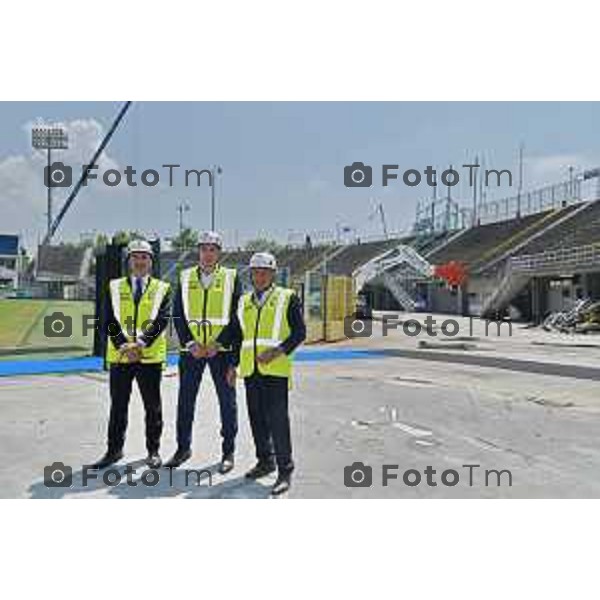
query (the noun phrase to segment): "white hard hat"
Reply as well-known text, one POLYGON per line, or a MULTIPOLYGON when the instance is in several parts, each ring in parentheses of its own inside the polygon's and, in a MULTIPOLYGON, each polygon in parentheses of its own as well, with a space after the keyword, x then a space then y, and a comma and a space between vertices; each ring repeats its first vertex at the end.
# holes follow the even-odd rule
POLYGON ((146 253, 150 255, 150 256, 154 256, 154 253, 151 244, 145 240, 139 239, 134 239, 128 244, 127 249, 127 254, 128 256, 135 252, 142 253, 146 253))
POLYGON ((265 252, 259 252, 252 255, 249 265, 250 268, 263 268, 267 269, 276 270, 277 266, 275 257, 271 253, 265 252))
POLYGON ((213 244, 221 248, 222 246, 222 239, 219 233, 212 231, 205 231, 200 234, 199 241, 198 240, 199 245, 204 244, 213 244))

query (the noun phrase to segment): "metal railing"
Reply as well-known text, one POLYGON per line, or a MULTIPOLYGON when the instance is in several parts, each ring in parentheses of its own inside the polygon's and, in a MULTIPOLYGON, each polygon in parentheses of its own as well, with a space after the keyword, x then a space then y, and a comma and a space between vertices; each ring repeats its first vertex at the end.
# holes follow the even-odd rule
POLYGON ((406 311, 410 311, 416 309, 416 302, 404 286, 405 282, 397 279, 392 275, 388 273, 383 273, 383 281, 394 297, 406 311))
POLYGON ((353 274, 355 287, 358 292, 367 282, 371 281, 377 277, 381 277, 384 284, 405 310, 413 310, 416 306, 416 300, 413 296, 415 282, 428 279, 433 275, 434 267, 412 247, 400 244, 396 247, 382 253, 358 268, 353 274))
POLYGON ((561 207, 582 200, 582 179, 578 177, 562 182, 494 201, 487 202, 478 206, 477 221, 482 224, 505 220, 519 215, 523 216, 561 207))
MULTIPOLYGON (((415 223, 415 231, 426 231, 430 232, 449 231, 472 226, 478 224, 487 224, 511 219, 516 217, 529 215, 565 206, 572 203, 581 201, 584 195, 583 185, 585 180, 584 175, 579 174, 567 180, 496 200, 485 200, 477 204, 475 216, 472 206, 460 207, 457 201, 448 199, 422 200, 417 205, 415 223)), ((590 190, 586 188, 589 197, 590 190)))
POLYGON ((433 268, 431 264, 413 248, 403 244, 399 245, 380 254, 357 268, 353 274, 357 289, 361 289, 366 282, 386 272, 394 270, 399 274, 398 269, 403 266, 410 267, 407 269, 403 269, 402 276, 405 279, 410 278, 415 279, 424 277, 429 278, 433 272, 433 268))

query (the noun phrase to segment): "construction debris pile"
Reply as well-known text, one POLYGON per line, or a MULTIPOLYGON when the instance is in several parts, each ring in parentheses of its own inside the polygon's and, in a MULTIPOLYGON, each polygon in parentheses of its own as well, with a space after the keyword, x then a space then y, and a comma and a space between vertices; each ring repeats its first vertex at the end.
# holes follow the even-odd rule
POLYGON ((600 332, 600 301, 592 300, 588 298, 584 298, 577 301, 570 310, 551 313, 545 319, 541 327, 548 331, 558 331, 564 333, 591 333, 600 332))

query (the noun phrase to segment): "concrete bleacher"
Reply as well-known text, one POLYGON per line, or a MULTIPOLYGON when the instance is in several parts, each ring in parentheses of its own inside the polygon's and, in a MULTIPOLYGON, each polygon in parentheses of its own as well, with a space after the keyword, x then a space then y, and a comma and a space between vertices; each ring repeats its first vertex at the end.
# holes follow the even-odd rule
POLYGON ((91 248, 87 247, 65 245, 51 246, 48 245, 44 246, 39 246, 36 264, 36 280, 41 282, 45 281, 62 282, 78 282, 86 277, 91 255, 91 248))
POLYGON ((313 246, 315 247, 295 248, 288 248, 278 253, 277 257, 278 265, 283 268, 288 268, 292 279, 300 277, 307 271, 317 266, 325 257, 332 250, 332 246, 313 246))
POLYGON ((337 275, 350 275, 360 266, 366 263, 370 260, 400 244, 404 243, 404 239, 389 239, 355 244, 346 246, 327 263, 327 269, 329 273, 337 275))
POLYGON ((515 255, 526 245, 538 237, 545 235, 545 232, 557 226, 562 222, 570 218, 570 215, 578 210, 580 204, 572 204, 565 207, 550 210, 539 213, 543 216, 528 226, 521 229, 514 235, 498 243, 489 251, 481 256, 472 266, 472 272, 483 272, 489 269, 493 269, 504 263, 505 259, 515 255))
POLYGON ((437 247, 438 247, 453 235, 456 232, 451 231, 447 232, 437 232, 433 234, 423 235, 405 240, 404 242, 412 247, 423 256, 427 257, 434 252, 437 247))
POLYGON ((571 207, 573 213, 571 217, 563 221, 543 234, 532 240, 517 251, 515 255, 535 254, 554 250, 575 248, 600 243, 600 200, 576 204, 571 207))
MULTIPOLYGON (((290 280, 296 280, 302 277, 307 271, 317 268, 327 259, 327 271, 334 275, 351 275, 359 267, 373 258, 400 244, 412 245, 420 254, 425 254, 433 249, 448 237, 449 233, 437 233, 432 235, 410 236, 399 238, 358 243, 343 246, 325 245, 320 245, 305 247, 285 247, 276 252, 276 256, 279 268, 288 270, 290 280)), ((228 267, 243 268, 247 266, 254 251, 244 250, 229 250, 222 253, 221 264, 228 267)), ((176 265, 181 261, 182 251, 168 251, 161 253, 161 272, 165 277, 167 273, 174 274, 177 270, 176 265)), ((193 266, 197 261, 197 251, 193 248, 184 258, 182 266, 186 267, 193 266)))
MULTIPOLYGON (((299 276, 320 262, 331 248, 330 246, 317 246, 305 248, 285 248, 276 253, 277 261, 280 269, 289 269, 290 277, 294 278, 299 276)), ((197 251, 193 249, 182 259, 182 251, 170 251, 161 253, 161 272, 165 275, 169 273, 174 274, 177 270, 176 265, 181 261, 183 269, 195 265, 198 259, 197 251)), ((227 267, 243 268, 247 266, 254 251, 244 250, 235 250, 233 251, 223 251, 220 263, 227 267)))
POLYGON ((229 251, 224 252, 221 258, 221 263, 225 266, 238 268, 242 266, 247 266, 251 257, 253 253, 252 251, 244 250, 238 250, 236 251, 229 251))
POLYGON ((429 255, 428 260, 435 264, 442 264, 452 261, 458 261, 477 269, 492 261, 502 253, 508 251, 543 229, 569 212, 574 210, 573 205, 562 209, 552 210, 503 221, 481 225, 464 230, 447 244, 443 245, 429 255))

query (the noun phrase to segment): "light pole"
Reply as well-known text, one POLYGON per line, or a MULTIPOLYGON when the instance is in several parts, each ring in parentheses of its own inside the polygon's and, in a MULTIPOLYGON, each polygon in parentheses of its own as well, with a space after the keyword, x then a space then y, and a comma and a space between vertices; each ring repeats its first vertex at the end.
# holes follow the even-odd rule
POLYGON ((188 212, 190 211, 190 207, 188 203, 183 201, 178 204, 177 209, 177 210, 179 214, 179 231, 180 235, 183 232, 184 228, 183 216, 184 212, 188 212))
POLYGON ((519 146, 519 177, 518 184, 517 207, 517 218, 520 218, 521 214, 521 199, 523 187, 523 160, 524 144, 521 142, 519 146))
POLYGON ((216 179, 216 175, 222 175, 223 171, 220 166, 213 166, 211 169, 211 230, 215 231, 215 195, 216 179))
POLYGON ((68 149, 68 136, 64 128, 58 126, 48 125, 41 125, 32 128, 32 144, 33 148, 38 149, 47 150, 47 172, 48 176, 47 187, 47 235, 50 235, 52 224, 52 199, 51 170, 51 149, 68 149))
POLYGON ((574 168, 573 166, 569 166, 569 201, 572 202, 574 198, 574 168))

